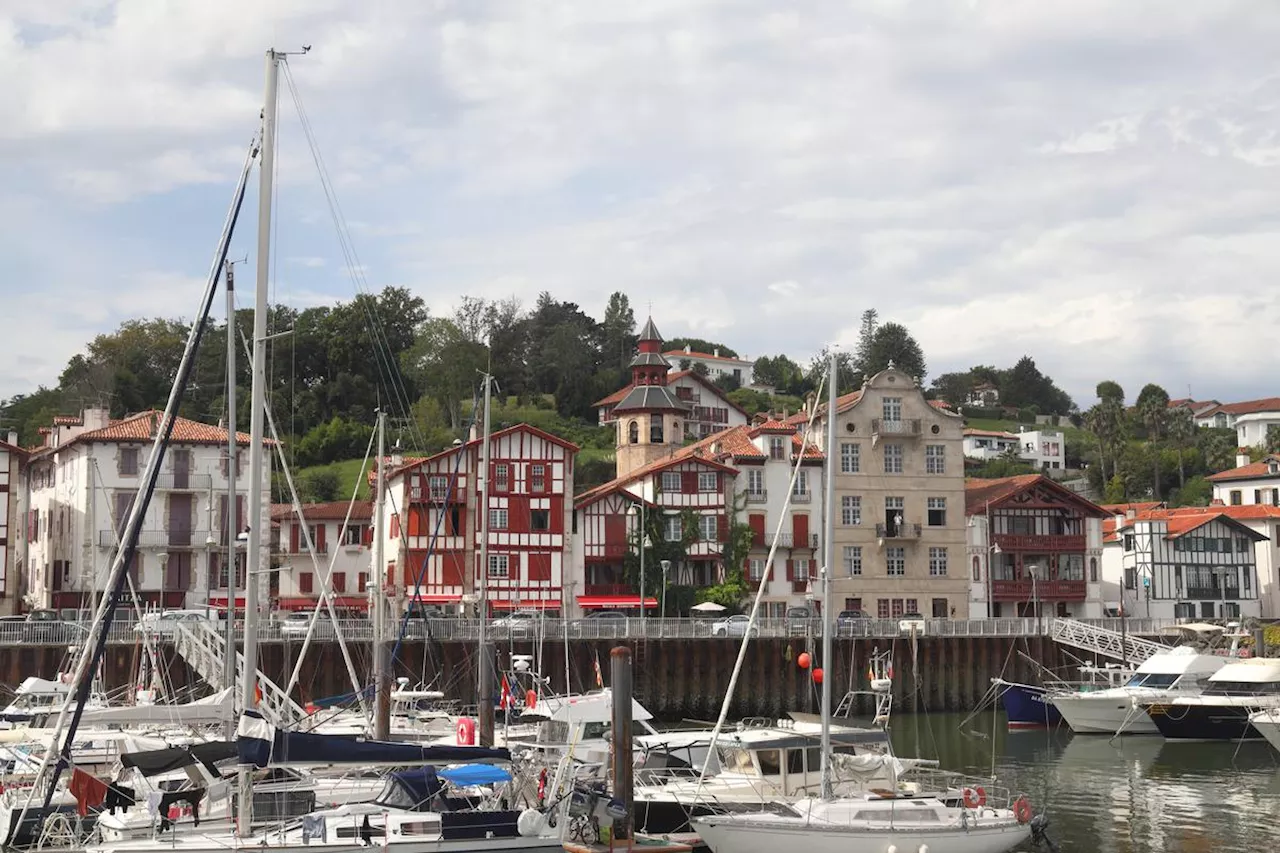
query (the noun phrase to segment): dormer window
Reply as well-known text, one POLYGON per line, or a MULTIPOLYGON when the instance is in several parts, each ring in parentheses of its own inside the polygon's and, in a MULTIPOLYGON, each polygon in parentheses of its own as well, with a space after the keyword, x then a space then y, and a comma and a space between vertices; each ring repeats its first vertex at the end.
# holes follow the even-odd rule
POLYGON ((1268 470, 1269 474, 1280 474, 1280 462, 1273 460, 1268 460, 1268 470))

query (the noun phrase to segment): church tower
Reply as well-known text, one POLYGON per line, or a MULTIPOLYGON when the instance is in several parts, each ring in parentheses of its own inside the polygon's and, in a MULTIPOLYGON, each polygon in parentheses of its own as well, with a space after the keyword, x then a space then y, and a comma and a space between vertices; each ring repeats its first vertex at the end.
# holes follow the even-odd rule
POLYGON ((637 353, 631 363, 632 383, 625 396, 612 410, 616 419, 616 476, 621 477, 636 469, 669 455, 683 444, 685 416, 690 407, 678 399, 667 384, 670 364, 661 353, 662 340, 650 316, 639 335, 637 353))

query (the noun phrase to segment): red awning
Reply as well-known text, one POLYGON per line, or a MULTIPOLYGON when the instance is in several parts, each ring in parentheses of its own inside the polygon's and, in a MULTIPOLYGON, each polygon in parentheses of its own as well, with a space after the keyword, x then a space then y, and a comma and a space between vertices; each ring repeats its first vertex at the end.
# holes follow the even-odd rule
MULTIPOLYGON (((641 607, 639 595, 619 595, 617 596, 581 596, 577 598, 578 604, 584 608, 637 608, 641 607)), ((654 608, 658 606, 657 598, 646 598, 643 605, 645 609, 654 608)))
POLYGON ((429 604, 438 604, 459 603, 462 597, 460 593, 454 594, 424 593, 415 597, 411 594, 407 595, 409 603, 419 602, 429 604))
MULTIPOLYGON (((287 610, 300 610, 313 609, 320 599, 308 597, 291 597, 279 599, 279 608, 287 610)), ((335 608, 350 609, 368 609, 368 599, 364 596, 333 596, 333 604, 335 608)))
MULTIPOLYGON (((208 606, 220 609, 226 609, 227 603, 227 596, 210 596, 208 599, 208 606)), ((245 598, 238 596, 235 600, 235 606, 241 609, 245 607, 245 598)))
POLYGON ((553 610, 561 608, 561 601, 557 599, 526 599, 517 601, 507 600, 498 600, 491 602, 492 608, 498 610, 531 609, 553 610))

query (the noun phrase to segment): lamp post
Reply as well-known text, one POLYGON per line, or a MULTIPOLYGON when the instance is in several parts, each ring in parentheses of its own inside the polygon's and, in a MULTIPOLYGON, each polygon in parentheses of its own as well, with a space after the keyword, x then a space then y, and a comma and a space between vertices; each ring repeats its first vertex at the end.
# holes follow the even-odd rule
POLYGON ((1027 570, 1031 577, 1032 583, 1032 589, 1033 607, 1035 612, 1036 622, 1036 635, 1040 636, 1041 626, 1040 603, 1038 595, 1038 583, 1039 565, 1029 565, 1027 570))
POLYGON ((671 560, 663 559, 660 563, 662 570, 663 584, 661 600, 661 615, 664 620, 666 616, 665 611, 665 597, 668 581, 668 575, 671 564, 671 560))
POLYGON ((639 559, 639 595, 640 617, 642 620, 645 615, 645 553, 649 541, 646 526, 646 509, 642 500, 638 505, 633 505, 628 514, 638 518, 640 526, 638 539, 640 552, 639 559))

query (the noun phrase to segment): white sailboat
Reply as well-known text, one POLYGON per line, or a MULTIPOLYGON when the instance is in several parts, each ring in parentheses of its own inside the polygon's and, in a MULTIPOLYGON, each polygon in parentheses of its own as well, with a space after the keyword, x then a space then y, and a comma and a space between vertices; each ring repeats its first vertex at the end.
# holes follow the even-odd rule
MULTIPOLYGON (((1032 838, 1031 807, 1027 798, 1010 799, 993 791, 966 788, 957 796, 933 794, 939 788, 900 784, 893 771, 887 787, 837 797, 833 791, 830 704, 830 677, 822 681, 822 736, 820 793, 816 796, 807 796, 789 803, 774 803, 756 812, 734 812, 696 817, 690 822, 713 853, 773 853, 780 850, 804 850, 808 853, 882 853, 886 850, 936 850, 948 853, 1003 853, 1032 838)), ((822 619, 829 623, 832 617, 830 575, 834 554, 834 476, 825 480, 826 504, 822 583, 822 619)), ((828 377, 827 450, 836 446, 837 360, 833 349, 828 377)), ((832 626, 828 623, 822 631, 822 661, 832 661, 832 626)))

